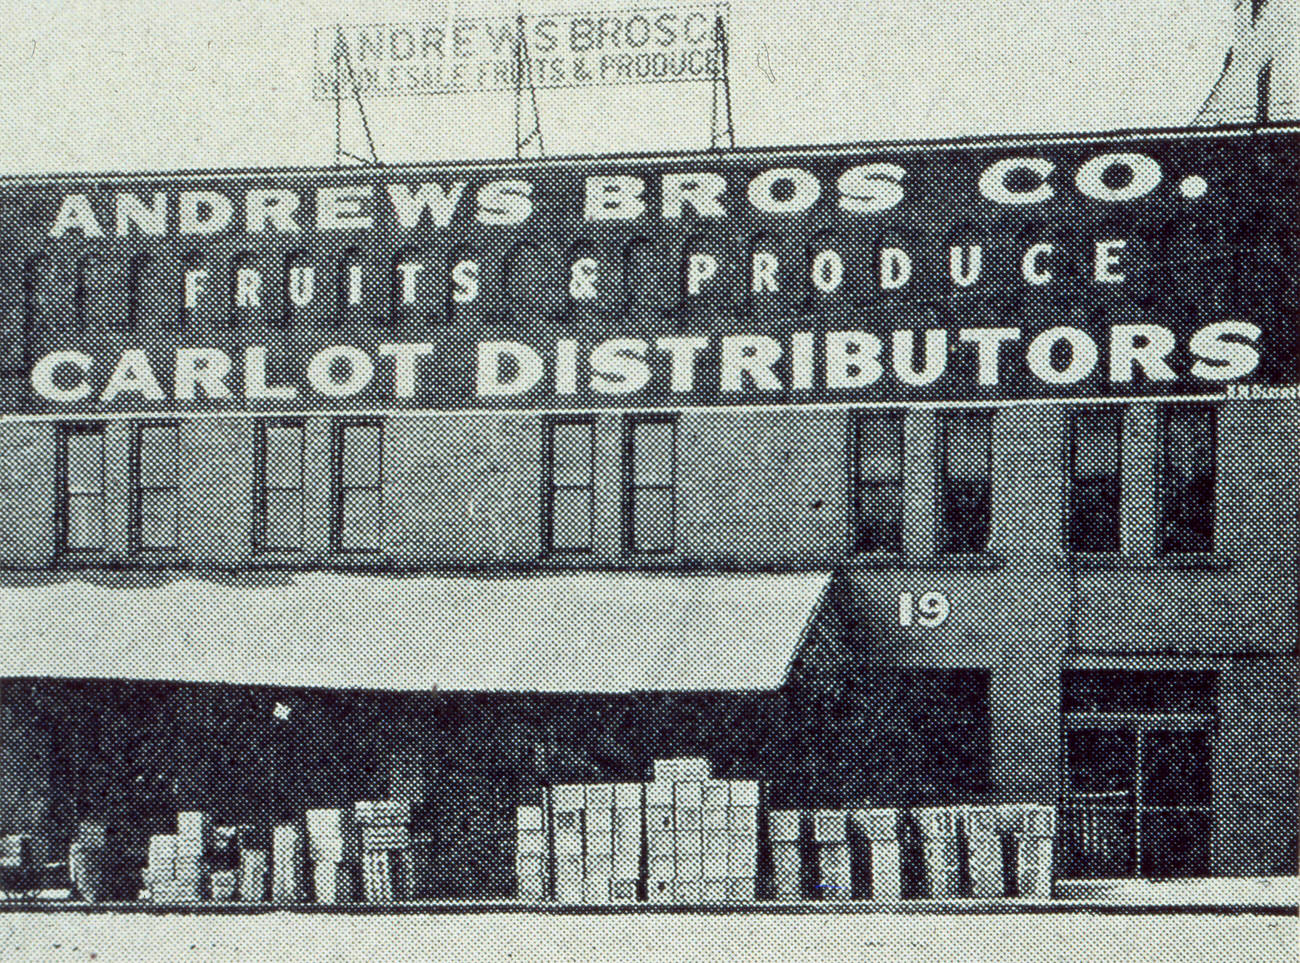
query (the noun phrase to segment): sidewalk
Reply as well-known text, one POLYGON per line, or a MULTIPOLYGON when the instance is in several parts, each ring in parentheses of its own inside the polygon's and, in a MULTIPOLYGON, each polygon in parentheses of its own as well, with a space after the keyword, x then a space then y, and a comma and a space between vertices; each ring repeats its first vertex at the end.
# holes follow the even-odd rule
POLYGON ((836 902, 826 901, 719 903, 681 905, 658 903, 587 905, 518 902, 506 900, 328 904, 212 903, 159 904, 145 901, 90 904, 66 899, 66 891, 47 891, 36 901, 0 901, 0 912, 122 913, 244 916, 271 913, 342 915, 536 914, 543 915, 659 915, 670 914, 725 915, 855 915, 868 914, 949 915, 1068 914, 1077 913, 1139 915, 1172 913, 1281 916, 1300 915, 1300 877, 1256 877, 1159 880, 1063 880, 1057 882, 1054 900, 966 898, 836 902))

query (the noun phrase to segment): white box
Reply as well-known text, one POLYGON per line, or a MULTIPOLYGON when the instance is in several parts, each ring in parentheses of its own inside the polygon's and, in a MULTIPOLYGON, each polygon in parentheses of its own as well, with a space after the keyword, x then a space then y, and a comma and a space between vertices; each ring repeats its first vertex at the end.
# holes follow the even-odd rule
POLYGON ((557 854, 555 858, 555 877, 572 877, 581 878, 584 874, 584 860, 582 854, 557 854))
POLYGON ((655 830, 646 834, 646 848, 648 853, 652 855, 669 854, 676 852, 676 833, 655 830))
POLYGON ((702 816, 703 810, 696 808, 679 808, 674 811, 674 827, 677 832, 693 832, 698 833, 702 827, 702 816))
POLYGON ((727 832, 729 825, 728 809, 724 808, 706 808, 701 811, 701 825, 704 832, 715 831, 727 832))
POLYGON ((636 850, 616 850, 612 857, 613 863, 613 876, 620 878, 635 878, 639 876, 641 863, 641 854, 639 846, 636 850))
POLYGON ((646 894, 648 903, 671 903, 674 899, 673 876, 658 878, 652 877, 647 880, 646 894))
POLYGON ((756 807, 760 805, 759 798, 760 787, 758 781, 734 780, 729 782, 730 792, 729 806, 751 806, 756 807))
POLYGON ((533 902, 544 902, 547 898, 547 879, 542 876, 520 876, 517 881, 517 898, 522 901, 533 902))
POLYGON ((729 901, 752 902, 756 897, 756 879, 752 876, 748 878, 733 878, 729 880, 729 901))
POLYGON ((727 853, 731 847, 731 838, 726 832, 712 831, 706 831, 701 834, 701 851, 707 853, 727 853))
POLYGON ((546 868, 547 860, 545 856, 540 854, 518 853, 515 859, 516 875, 522 878, 533 876, 541 877, 546 875, 546 868))
POLYGON ((585 861, 584 875, 590 878, 613 878, 614 874, 612 855, 587 853, 585 861))
POLYGON ((757 851, 758 843, 757 837, 751 836, 727 836, 728 846, 726 851, 736 853, 754 853, 757 851))
POLYGON ((540 831, 521 831, 516 834, 517 840, 517 851, 522 854, 543 854, 547 852, 547 833, 540 831))
POLYGON ((701 809, 703 805, 703 782, 684 781, 674 783, 674 806, 676 810, 691 809, 701 809))
POLYGON ((644 785, 644 804, 647 810, 658 807, 672 808, 674 801, 674 785, 670 782, 652 782, 644 785))
POLYGON ((204 847, 210 845, 213 825, 210 814, 199 811, 178 812, 177 819, 177 836, 182 839, 190 838, 200 840, 204 847))
POLYGON ((673 902, 685 905, 697 904, 702 902, 702 881, 694 878, 679 878, 673 882, 673 902))
POLYGON ((707 808, 725 808, 730 805, 730 782, 715 780, 707 780, 702 785, 702 807, 707 808))
POLYGON ((150 837, 148 852, 148 863, 151 867, 160 868, 166 867, 169 878, 174 872, 174 864, 177 857, 177 837, 173 835, 155 835, 150 837))
POLYGON ((841 843, 847 841, 846 828, 846 813, 841 810, 818 810, 813 813, 812 825, 814 842, 821 843, 841 843))
POLYGON ((611 880, 607 878, 588 878, 583 880, 582 893, 582 903, 589 905, 600 905, 609 903, 612 897, 611 890, 611 880))
POLYGON ((726 877, 706 878, 701 885, 701 901, 710 903, 725 902, 729 900, 729 882, 726 877))
POLYGON ((644 791, 641 783, 620 783, 614 785, 614 807, 618 809, 634 809, 638 810, 642 807, 644 791))
POLYGON ((734 835, 748 834, 757 836, 758 830, 758 808, 754 806, 733 806, 728 809, 728 830, 734 835))
POLYGON ((772 841, 795 842, 801 838, 802 822, 802 813, 798 811, 771 811, 768 816, 769 836, 772 841))
POLYGON ((615 788, 613 784, 587 784, 585 788, 585 809, 610 809, 614 808, 615 788))
POLYGON ((703 834, 697 830, 692 832, 679 832, 674 834, 675 849, 678 853, 685 852, 700 853, 703 849, 703 834))
POLYGON ((657 782, 702 781, 710 778, 711 772, 708 760, 703 758, 676 758, 672 759, 655 760, 653 764, 653 779, 657 782))
POLYGON ((516 827, 519 832, 540 832, 545 830, 543 808, 539 806, 519 806, 516 811, 516 827))
POLYGON ((652 854, 648 856, 647 865, 647 877, 651 879, 673 879, 676 874, 676 858, 674 854, 652 854))
POLYGON ((616 837, 629 838, 635 835, 638 839, 642 831, 644 815, 641 809, 618 808, 612 811, 613 833, 616 837))
POLYGON ((672 807, 653 806, 645 808, 646 832, 666 831, 670 832, 674 829, 675 823, 672 807))
POLYGON ((319 863, 335 863, 342 862, 346 859, 351 858, 351 852, 342 839, 336 838, 316 838, 311 840, 308 847, 312 861, 319 863))
POLYGON ((580 784, 562 784, 551 787, 551 805, 553 810, 557 812, 564 811, 576 811, 585 808, 585 786, 580 784))
POLYGON ((724 879, 731 874, 729 867, 729 858, 727 853, 708 852, 701 854, 701 876, 706 879, 724 879))
POLYGON ((585 880, 580 876, 556 876, 555 881, 555 898, 557 902, 568 904, 579 904, 583 902, 585 880))
POLYGON ((584 811, 585 832, 589 838, 603 836, 608 837, 613 835, 613 816, 614 810, 609 808, 589 809, 584 811))
POLYGON ((344 811, 339 809, 307 809, 304 815, 304 821, 309 839, 343 838, 350 830, 351 820, 344 820, 344 811))
POLYGON ((756 865, 757 861, 757 855, 755 851, 730 852, 727 857, 727 877, 753 877, 757 875, 756 865))
POLYGON ((634 876, 623 878, 614 878, 609 881, 611 902, 620 903, 633 903, 638 901, 639 879, 634 876))
POLYGON ((350 903, 353 897, 351 868, 349 864, 333 862, 320 862, 313 865, 313 879, 316 903, 333 904, 350 903))
POLYGON ((679 852, 676 856, 676 879, 698 879, 702 877, 703 870, 702 863, 702 855, 698 852, 679 852))
POLYGON ((899 814, 895 809, 861 809, 849 811, 849 823, 856 834, 868 840, 890 841, 898 839, 899 814))

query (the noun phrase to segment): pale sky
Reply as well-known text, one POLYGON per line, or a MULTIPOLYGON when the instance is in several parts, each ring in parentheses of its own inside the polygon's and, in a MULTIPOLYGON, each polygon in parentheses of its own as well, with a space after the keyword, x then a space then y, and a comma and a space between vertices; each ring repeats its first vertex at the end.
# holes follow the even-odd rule
MULTIPOLYGON (((1232 35, 1232 0, 914 0, 908 4, 891 0, 732 0, 730 40, 732 95, 738 146, 758 146, 1187 125, 1217 77, 1232 35)), ((333 105, 311 99, 312 28, 339 22, 442 20, 446 3, 339 0, 0 0, 5 26, 0 42, 0 173, 330 164, 334 148, 333 105)), ((670 84, 541 91, 538 96, 548 154, 694 149, 709 145, 709 84, 670 84)), ((374 98, 366 106, 382 162, 501 157, 513 153, 513 96, 505 93, 374 98)), ((525 12, 628 9, 635 0, 524 0, 525 12)), ((460 15, 514 13, 514 4, 458 0, 460 15)))

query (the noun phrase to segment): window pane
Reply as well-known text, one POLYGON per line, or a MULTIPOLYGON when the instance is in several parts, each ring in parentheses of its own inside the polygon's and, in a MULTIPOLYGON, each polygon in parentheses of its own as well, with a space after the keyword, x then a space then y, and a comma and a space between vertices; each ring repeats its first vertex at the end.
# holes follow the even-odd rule
POLYGON ((1166 431, 1165 500, 1166 529, 1163 548, 1167 552, 1204 552, 1213 550, 1215 485, 1214 454, 1214 408, 1181 406, 1169 410, 1166 431))
POLYGON ((672 491, 668 489, 639 489, 634 493, 633 516, 633 550, 642 552, 670 551, 673 547, 673 518, 672 491))
POLYGON ((1211 747, 1209 733, 1205 731, 1176 731, 1158 730, 1147 733, 1143 747, 1143 803, 1152 806, 1209 806, 1211 799, 1211 747))
POLYGON ((174 487, 177 483, 177 471, 179 454, 178 431, 175 426, 144 426, 140 429, 139 466, 139 485, 145 488, 157 488, 174 487))
POLYGON ((75 431, 66 435, 67 469, 67 491, 71 493, 98 493, 103 491, 103 434, 99 432, 89 432, 75 431))
POLYGON ((1094 804, 1123 804, 1132 800, 1136 762, 1136 735, 1127 730, 1081 729, 1067 733, 1067 766, 1069 774, 1069 791, 1072 795, 1090 797, 1094 804))
POLYGON ((266 492, 265 548, 293 550, 301 548, 302 536, 302 494, 300 490, 266 492))
POLYGON ((675 425, 670 422, 639 422, 634 425, 633 446, 633 485, 671 485, 673 481, 673 468, 675 425))
POLYGON ((877 485, 861 484, 858 493, 856 550, 860 552, 902 551, 902 509, 901 486, 896 483, 877 485))
POLYGON ((265 448, 266 482, 267 488, 299 488, 302 483, 302 464, 303 430, 301 426, 267 425, 265 432, 265 448))
POLYGON ((946 469, 949 478, 971 481, 987 479, 990 473, 989 463, 992 419, 984 413, 967 413, 948 417, 946 421, 947 456, 946 469))
POLYGON ((341 549, 353 551, 377 551, 381 549, 382 523, 382 500, 379 490, 352 490, 343 492, 339 542, 341 549))
POLYGON ((589 424, 565 424, 553 425, 553 457, 552 471, 554 485, 587 485, 591 483, 592 465, 593 425, 589 424))
POLYGON ((141 548, 175 548, 177 543, 177 518, 178 496, 174 490, 164 489, 153 491, 144 491, 140 493, 140 517, 139 544, 141 548))
POLYGON ((1207 671, 1066 670, 1062 675, 1063 709, 1067 712, 1157 712, 1208 713, 1214 710, 1216 703, 1215 687, 1216 673, 1207 671))
POLYGON ((1069 544, 1073 552, 1118 552, 1120 547, 1119 490, 1118 480, 1114 475, 1098 481, 1075 481, 1072 485, 1070 495, 1069 544))
POLYGON ((1117 473, 1119 461, 1119 412, 1112 408, 1077 412, 1074 419, 1075 437, 1075 449, 1074 472, 1076 478, 1084 479, 1110 476, 1117 473))
POLYGON ((103 514, 103 498, 98 495, 73 495, 68 498, 67 509, 66 548, 76 550, 100 549, 104 547, 103 514))
POLYGON ((985 551, 987 547, 990 521, 990 492, 988 482, 950 481, 944 490, 944 528, 943 551, 951 553, 976 553, 985 551))
POLYGON ((342 482, 345 487, 372 487, 380 485, 381 468, 382 429, 379 425, 364 424, 360 425, 346 425, 342 430, 342 482))
POLYGON ((1210 841, 1213 835, 1210 814, 1202 812, 1149 812, 1144 814, 1142 828, 1143 835, 1141 872, 1144 877, 1170 878, 1205 877, 1210 875, 1210 841))
POLYGON ((556 489, 553 497, 551 527, 551 548, 558 550, 590 550, 592 543, 592 491, 587 488, 556 489))
POLYGON ((863 415, 859 421, 858 438, 858 463, 859 477, 866 480, 885 481, 901 477, 902 465, 902 418, 892 413, 863 415))

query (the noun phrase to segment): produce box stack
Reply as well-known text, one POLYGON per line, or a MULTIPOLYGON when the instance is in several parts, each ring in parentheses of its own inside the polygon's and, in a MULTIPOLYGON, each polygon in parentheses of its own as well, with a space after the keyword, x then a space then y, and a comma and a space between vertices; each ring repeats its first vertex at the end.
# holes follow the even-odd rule
POLYGON ((541 902, 550 898, 550 871, 549 842, 545 806, 519 806, 516 810, 516 844, 515 867, 517 882, 517 898, 526 902, 541 902))
POLYGON ((275 826, 272 833, 271 864, 271 893, 272 901, 279 904, 301 903, 305 898, 305 857, 303 831, 297 823, 291 823, 275 826))
POLYGON ((1002 815, 998 808, 993 806, 966 806, 961 809, 961 831, 966 846, 968 870, 972 897, 981 898, 996 898, 1005 896, 1007 889, 1003 857, 1003 844, 1002 815))
POLYGON ((773 867, 773 895, 775 899, 789 901, 801 899, 804 895, 803 884, 802 858, 804 846, 802 812, 789 810, 770 811, 768 818, 770 843, 773 867))
POLYGON ((753 901, 756 896, 759 795, 759 784, 755 781, 737 780, 728 783, 727 835, 728 839, 728 899, 732 901, 753 901))
POLYGON ((846 813, 841 810, 816 810, 812 816, 812 840, 816 851, 818 874, 818 898, 829 901, 846 901, 852 898, 851 860, 848 842, 846 813))
POLYGON ((587 904, 605 904, 611 902, 613 891, 613 854, 614 850, 613 819, 615 790, 613 784, 590 784, 584 787, 585 801, 583 818, 584 836, 584 865, 583 902, 587 904))
POLYGON ((646 893, 648 901, 658 903, 674 902, 677 873, 673 782, 657 780, 644 784, 646 865, 646 893))
POLYGON ((899 815, 896 809, 857 809, 848 813, 851 846, 857 848, 861 858, 858 862, 865 869, 865 876, 856 888, 864 897, 873 900, 899 900, 901 896, 901 849, 899 839, 899 815))
POLYGON ((401 800, 359 801, 355 808, 355 821, 360 831, 363 886, 366 902, 386 903, 409 898, 411 890, 410 865, 409 861, 411 812, 409 803, 401 800))
POLYGON ((269 869, 269 854, 267 849, 241 846, 239 856, 238 899, 247 902, 264 902, 268 899, 269 869))
POLYGON ((1011 826, 1015 843, 1017 864, 1016 875, 1017 892, 1020 897, 1046 900, 1051 898, 1053 882, 1053 848, 1056 826, 1056 811, 1054 807, 1041 805, 1025 805, 1020 807, 1015 819, 1011 826))
POLYGON ((151 901, 158 903, 170 903, 178 901, 176 879, 177 837, 174 833, 150 836, 148 848, 148 860, 144 873, 144 881, 149 890, 151 901))
POLYGON ((213 830, 209 862, 210 866, 211 897, 214 902, 230 902, 236 899, 239 888, 240 842, 240 827, 230 826, 216 826, 213 830))
POLYGON ((702 825, 703 793, 704 780, 700 780, 676 781, 673 785, 673 811, 674 827, 675 881, 673 891, 673 901, 680 904, 696 904, 703 900, 702 825))
POLYGON ((356 828, 350 810, 332 809, 312 809, 305 812, 308 848, 316 902, 324 904, 349 903, 353 898, 353 868, 356 858, 356 828))
POLYGON ((198 811, 178 812, 177 821, 177 849, 175 877, 180 901, 196 901, 204 898, 208 891, 210 870, 207 861, 212 846, 213 826, 210 814, 198 811))
POLYGON ((729 878, 731 874, 730 863, 730 837, 728 827, 730 796, 730 783, 719 780, 706 780, 702 785, 702 806, 701 815, 702 837, 702 886, 701 899, 709 903, 728 901, 731 897, 729 878))
POLYGON ((560 903, 582 903, 584 896, 584 830, 585 786, 578 784, 552 786, 551 794, 555 874, 554 878, 555 898, 560 903))
POLYGON ((642 868, 642 855, 644 831, 644 789, 641 783, 620 783, 613 786, 614 799, 613 818, 613 875, 610 885, 610 902, 625 903, 637 901, 642 868))
POLYGON ((934 899, 952 898, 959 895, 960 875, 960 851, 958 831, 958 807, 942 808, 924 808, 912 810, 912 818, 921 837, 925 896, 934 899))

